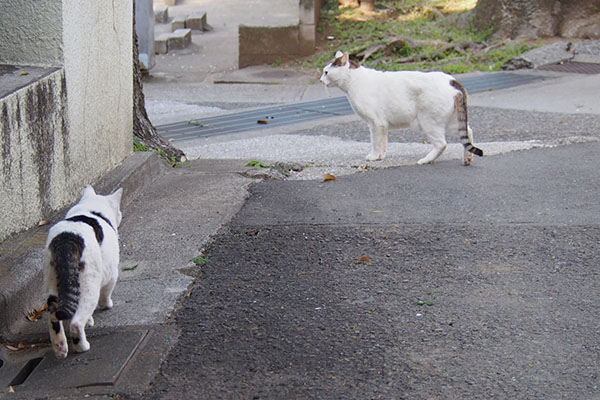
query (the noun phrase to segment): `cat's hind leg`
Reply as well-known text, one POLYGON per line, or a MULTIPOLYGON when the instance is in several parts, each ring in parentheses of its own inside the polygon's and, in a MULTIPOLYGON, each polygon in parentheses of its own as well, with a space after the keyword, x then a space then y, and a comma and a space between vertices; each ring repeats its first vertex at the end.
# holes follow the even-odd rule
POLYGON ((384 160, 387 150, 388 134, 388 128, 384 126, 378 126, 373 124, 369 124, 371 139, 371 144, 372 148, 371 152, 367 155, 366 159, 369 161, 384 160))
MULTIPOLYGON (((473 158, 473 153, 469 151, 467 147, 465 145, 464 150, 464 155, 463 157, 464 165, 467 166, 471 165, 473 158)), ((468 136, 469 143, 473 143, 473 133, 471 128, 467 127, 468 136)))
POLYGON ((58 320, 56 313, 58 306, 58 299, 56 295, 50 295, 47 302, 48 310, 48 321, 50 338, 54 354, 58 358, 66 358, 68 354, 68 344, 62 321, 58 320))
POLYGON ((417 163, 419 165, 427 164, 428 163, 432 163, 443 153, 447 146, 446 140, 442 137, 443 138, 429 139, 434 148, 424 157, 418 160, 417 163))
POLYGON ((77 309, 71 320, 70 332, 74 350, 78 352, 84 352, 90 350, 90 345, 86 338, 85 327, 88 325, 93 324, 93 319, 92 315, 98 303, 99 295, 98 289, 92 290, 92 288, 98 288, 98 282, 93 282, 83 275, 80 275, 80 282, 81 286, 80 297, 77 309))

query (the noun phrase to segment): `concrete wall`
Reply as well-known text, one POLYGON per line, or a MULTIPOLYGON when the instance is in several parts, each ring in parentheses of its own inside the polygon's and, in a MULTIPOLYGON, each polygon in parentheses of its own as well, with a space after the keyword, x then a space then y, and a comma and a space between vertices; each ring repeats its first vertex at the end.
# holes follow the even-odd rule
MULTIPOLYGON (((35 226, 38 221, 49 218, 53 213, 76 200, 85 184, 94 183, 104 174, 122 162, 132 151, 133 110, 132 33, 133 6, 130 0, 98 1, 61 0, 58 5, 61 11, 58 24, 60 41, 60 59, 57 71, 0 99, 0 148, 2 152, 0 196, 0 241, 13 233, 35 226)), ((10 26, 29 25, 28 14, 21 14, 12 9, 12 19, 7 22, 10 26)), ((33 2, 16 1, 15 8, 29 9, 24 4, 48 5, 52 11, 57 9, 56 1, 41 0, 33 2)), ((50 62, 36 62, 28 57, 26 63, 38 65, 54 65, 56 58, 50 62)), ((0 43, 6 42, 5 31, 0 31, 0 43)), ((11 61, 0 58, 0 63, 11 61)))
POLYGON ((47 66, 61 66, 62 54, 62 0, 38 0, 34 1, 14 0, 2 0, 0 7, 0 63, 5 64, 47 66))
POLYGON ((67 151, 70 141, 64 106, 66 102, 66 90, 63 70, 59 70, 33 84, 4 98, 0 106, 0 148, 2 152, 2 176, 0 180, 0 213, 2 220, 0 227, 0 237, 25 228, 42 219, 53 210, 63 205, 70 199, 69 194, 61 190, 70 179, 70 172, 74 169, 67 151), (39 114, 42 108, 43 115, 39 114))
POLYGON ((298 0, 298 25, 270 27, 240 25, 238 29, 239 43, 239 50, 238 67, 242 68, 253 65, 268 64, 278 61, 288 61, 312 54, 315 50, 316 30, 323 0, 298 0))

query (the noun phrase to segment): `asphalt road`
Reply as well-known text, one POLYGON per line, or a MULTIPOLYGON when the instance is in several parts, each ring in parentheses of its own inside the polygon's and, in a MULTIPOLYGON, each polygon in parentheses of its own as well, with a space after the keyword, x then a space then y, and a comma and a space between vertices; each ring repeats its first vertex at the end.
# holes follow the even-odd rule
POLYGON ((600 226, 598 142, 512 153, 480 159, 471 167, 462 167, 454 160, 432 165, 383 169, 344 176, 334 181, 267 181, 253 185, 245 206, 207 247, 204 254, 209 260, 195 275, 196 281, 176 314, 175 323, 182 333, 163 365, 152 387, 138 398, 359 399, 591 399, 600 397, 600 277, 598 273, 600 226))

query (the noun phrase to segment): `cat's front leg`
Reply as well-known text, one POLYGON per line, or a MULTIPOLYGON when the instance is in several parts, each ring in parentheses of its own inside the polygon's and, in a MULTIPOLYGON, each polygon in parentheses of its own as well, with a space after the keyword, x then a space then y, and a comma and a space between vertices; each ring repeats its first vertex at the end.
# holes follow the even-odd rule
POLYGON ((373 124, 369 124, 370 131, 371 137, 371 144, 372 148, 371 152, 367 155, 366 159, 370 161, 384 160, 387 150, 388 134, 388 129, 383 126, 377 126, 373 124))
POLYGON ((114 288, 116 284, 116 279, 112 279, 108 284, 101 288, 99 302, 99 307, 102 309, 111 309, 113 306, 113 302, 111 298, 114 288))

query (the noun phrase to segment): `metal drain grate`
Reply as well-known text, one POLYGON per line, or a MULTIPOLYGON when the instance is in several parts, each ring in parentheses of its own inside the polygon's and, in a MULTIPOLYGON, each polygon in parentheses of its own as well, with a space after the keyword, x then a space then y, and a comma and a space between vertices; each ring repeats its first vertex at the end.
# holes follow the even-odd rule
MULTIPOLYGON (((345 96, 327 99, 264 108, 256 110, 163 125, 157 127, 158 133, 166 139, 176 142, 255 130, 308 121, 335 116, 349 115, 354 112, 345 96)), ((541 76, 507 73, 494 73, 464 78, 460 80, 469 93, 474 93, 511 87, 520 85, 543 79, 541 76)))
POLYGON ((600 64, 596 63, 576 62, 565 62, 561 64, 544 65, 538 68, 540 70, 569 73, 592 74, 600 74, 600 64))

